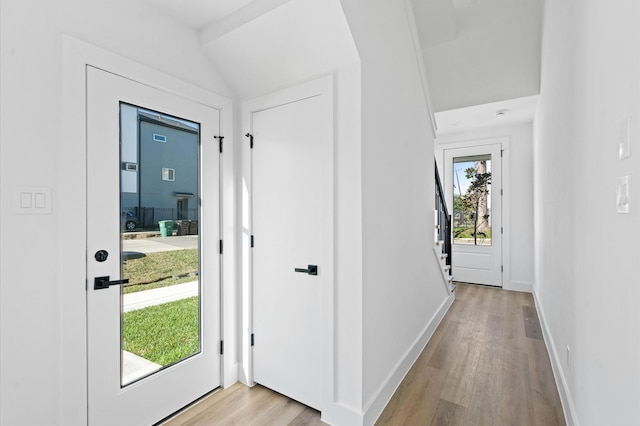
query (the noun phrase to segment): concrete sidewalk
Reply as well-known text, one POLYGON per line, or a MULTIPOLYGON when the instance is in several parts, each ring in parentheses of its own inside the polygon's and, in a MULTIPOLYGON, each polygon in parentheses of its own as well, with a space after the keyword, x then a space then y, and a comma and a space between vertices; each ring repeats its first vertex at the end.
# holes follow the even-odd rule
POLYGON ((148 253, 170 251, 186 249, 194 249, 198 248, 198 235, 187 235, 185 236, 160 237, 123 240, 123 252, 128 253, 135 252, 144 253, 148 253))
POLYGON ((123 372, 122 380, 124 386, 134 381, 151 374, 161 369, 161 365, 154 363, 128 351, 122 350, 123 372))
POLYGON ((125 294, 123 297, 123 312, 127 312, 152 306, 179 300, 198 295, 199 284, 198 280, 182 284, 178 284, 160 288, 125 294))
MULTIPOLYGON (((198 295, 199 285, 198 281, 191 282, 127 294, 123 295, 123 312, 127 312, 152 306, 170 302, 198 295)), ((123 350, 123 384, 127 384, 160 370, 162 366, 152 362, 134 354, 123 350)))

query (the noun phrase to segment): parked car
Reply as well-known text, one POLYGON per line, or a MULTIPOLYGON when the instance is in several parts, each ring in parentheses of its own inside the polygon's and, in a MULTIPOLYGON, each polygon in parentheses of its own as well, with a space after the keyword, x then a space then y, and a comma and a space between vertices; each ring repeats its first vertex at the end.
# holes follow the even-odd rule
POLYGON ((137 226, 138 222, 138 218, 137 217, 134 213, 130 212, 125 212, 123 211, 121 215, 121 223, 124 224, 124 229, 128 231, 130 231, 134 230, 137 226))

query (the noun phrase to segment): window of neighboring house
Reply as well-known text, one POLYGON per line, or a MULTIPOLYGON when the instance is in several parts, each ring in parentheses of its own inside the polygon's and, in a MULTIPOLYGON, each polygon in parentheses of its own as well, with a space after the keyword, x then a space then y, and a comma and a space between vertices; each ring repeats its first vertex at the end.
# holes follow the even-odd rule
POLYGON ((164 135, 157 134, 153 134, 153 140, 157 142, 166 143, 167 141, 167 137, 164 135))
POLYGON ((162 168, 162 180, 167 181, 175 181, 175 169, 169 168, 162 168))

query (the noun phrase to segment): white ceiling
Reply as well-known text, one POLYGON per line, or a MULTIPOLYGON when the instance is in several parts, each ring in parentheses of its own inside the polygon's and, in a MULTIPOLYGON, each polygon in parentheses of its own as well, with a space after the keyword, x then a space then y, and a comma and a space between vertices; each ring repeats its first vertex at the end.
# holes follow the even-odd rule
POLYGON ((534 117, 539 97, 538 95, 526 97, 450 110, 435 113, 438 135, 468 131, 482 128, 507 125, 509 124, 525 122, 531 122, 534 117), (497 113, 502 111, 502 115, 497 113))
POLYGON ((543 0, 412 0, 432 96, 432 102, 436 112, 524 97, 539 94, 540 82, 541 18, 543 0))
POLYGON ((298 83, 359 61, 358 53, 339 0, 141 0, 171 16, 197 33, 201 49, 239 99, 247 99, 298 83))
POLYGON ((217 31, 214 27, 201 34, 202 48, 207 55, 215 60, 216 68, 241 100, 260 95, 307 80, 314 77, 327 74, 342 67, 359 62, 359 56, 339 0, 289 0, 267 13, 236 27, 235 25, 224 31, 217 31))
MULTIPOLYGON (((458 131, 475 126, 496 124, 495 110, 507 108, 510 112, 501 122, 533 116, 532 100, 539 93, 541 22, 542 0, 412 0, 435 112, 440 132, 458 131), (452 127, 451 122, 464 123, 452 127)), ((318 0, 141 0, 163 11, 197 32, 204 50, 240 98, 299 79, 308 78, 315 66, 315 75, 352 60, 357 53, 348 32, 345 18, 335 11, 338 1, 329 0, 326 7, 318 0), (302 13, 310 24, 307 29, 287 13, 302 13), (337 34, 334 38, 331 31, 322 31, 322 26, 335 27, 337 34), (280 66, 270 58, 281 58, 280 66)))
POLYGON ((199 29, 208 24, 221 20, 255 0, 143 0, 151 5, 167 13, 191 28, 199 29))

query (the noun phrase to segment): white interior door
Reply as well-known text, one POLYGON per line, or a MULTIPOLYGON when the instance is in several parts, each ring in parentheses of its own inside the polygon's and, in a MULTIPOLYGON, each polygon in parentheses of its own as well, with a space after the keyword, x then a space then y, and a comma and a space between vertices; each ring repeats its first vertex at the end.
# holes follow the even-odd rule
MULTIPOLYGON (((212 138, 219 133, 219 110, 183 98, 88 66, 87 72, 87 281, 88 363, 88 424, 93 425, 147 425, 155 423, 220 385, 220 273, 218 248, 219 234, 219 157, 217 144, 212 138), (129 239, 130 232, 158 230, 158 220, 173 221, 177 197, 190 197, 190 219, 198 222, 185 235, 160 237, 157 232, 139 232, 147 238, 129 239), (153 261, 167 268, 162 271, 146 261, 153 261), (122 279, 130 279, 126 286, 117 284, 122 279), (99 282, 114 284, 105 288, 99 282), (148 290, 157 284, 165 287, 148 290)), ((167 235, 168 221, 161 230, 167 235)))
POLYGON ((332 119, 332 102, 330 92, 254 111, 251 116, 254 147, 252 151, 253 209, 253 232, 255 239, 253 254, 253 329, 255 338, 253 352, 253 375, 254 381, 319 410, 321 409, 323 364, 322 359, 322 305, 327 289, 331 285, 332 203, 333 138, 332 119))
POLYGON ((453 250, 452 259, 453 275, 456 281, 496 286, 502 286, 502 185, 501 144, 485 145, 444 150, 445 172, 444 179, 445 195, 449 209, 452 213, 453 250))

